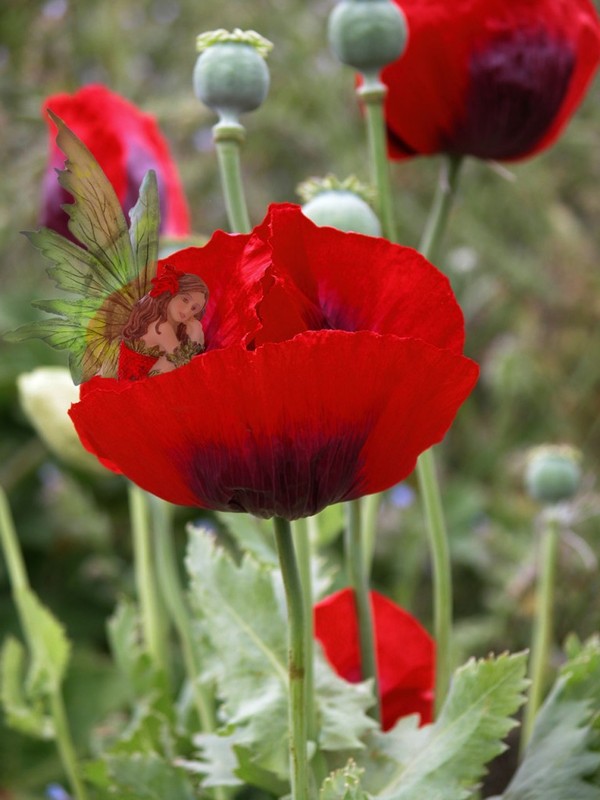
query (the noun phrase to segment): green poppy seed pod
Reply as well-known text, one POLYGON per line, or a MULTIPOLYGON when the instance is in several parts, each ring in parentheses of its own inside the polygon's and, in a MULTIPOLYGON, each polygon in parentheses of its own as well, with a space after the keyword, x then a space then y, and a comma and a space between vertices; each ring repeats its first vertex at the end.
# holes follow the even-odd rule
POLYGON ((334 8, 329 18, 328 29, 329 43, 340 61, 353 67, 363 73, 379 72, 381 68, 399 58, 405 48, 407 37, 407 27, 404 14, 392 0, 342 0, 334 8))
POLYGON ((525 477, 526 486, 530 495, 539 502, 550 505, 569 500, 577 493, 581 480, 580 453, 570 446, 558 445, 536 448, 529 457, 525 477))
POLYGON ((351 191, 343 190, 329 190, 319 194, 302 206, 303 213, 317 225, 333 227, 343 231, 360 233, 373 236, 381 236, 381 226, 378 218, 370 206, 360 197, 351 191))
POLYGON ((199 36, 197 42, 199 54, 194 70, 193 77, 195 94, 202 102, 217 113, 222 121, 237 122, 239 115, 257 109, 265 99, 268 93, 270 78, 265 59, 272 45, 265 39, 252 31, 242 31, 236 30, 231 33, 224 31, 215 31, 199 36))

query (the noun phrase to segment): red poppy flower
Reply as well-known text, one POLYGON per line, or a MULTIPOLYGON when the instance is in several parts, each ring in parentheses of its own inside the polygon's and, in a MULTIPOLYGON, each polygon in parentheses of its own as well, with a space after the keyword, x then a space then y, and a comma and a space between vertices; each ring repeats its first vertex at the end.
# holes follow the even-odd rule
POLYGON ((600 59, 600 23, 590 0, 462 0, 450 3, 445 0, 399 0, 409 26, 408 45, 403 57, 383 70, 382 77, 389 89, 386 101, 386 114, 390 155, 395 158, 442 152, 501 160, 521 159, 545 149, 554 142, 581 101, 600 59))
POLYGON ((95 378, 83 386, 81 401, 70 410, 81 439, 97 456, 109 462, 143 488, 173 503, 292 519, 313 514, 329 504, 383 490, 412 472, 418 454, 443 438, 457 410, 472 389, 478 367, 462 355, 464 321, 446 278, 415 251, 372 237, 315 226, 295 205, 272 206, 263 224, 247 235, 217 232, 204 248, 189 248, 169 256, 169 263, 179 271, 199 274, 210 288, 210 300, 203 322, 207 351, 174 371, 134 382, 95 378))
MULTIPOLYGON (((382 728, 388 731, 400 717, 418 713, 422 724, 431 723, 433 715, 435 668, 435 644, 431 637, 415 618, 378 592, 370 592, 376 647, 377 670, 381 700, 382 728)), ((326 657, 339 675, 350 682, 357 682, 362 679, 360 663, 359 636, 353 589, 343 589, 314 605, 315 636, 322 644, 326 657)))
MULTIPOLYGON (((167 144, 153 117, 142 112, 134 105, 101 85, 88 85, 72 95, 64 94, 55 95, 46 99, 42 110, 49 109, 56 113, 90 150, 109 179, 126 214, 137 200, 142 179, 149 169, 155 170, 158 179, 161 218, 161 233, 166 236, 183 237, 190 234, 189 211, 178 173, 167 144)), ((64 168, 64 156, 56 144, 56 127, 44 112, 49 127, 50 139, 49 160, 43 183, 43 203, 40 223, 71 239, 67 226, 68 216, 60 206, 71 201, 70 195, 57 183, 55 170, 64 168)))

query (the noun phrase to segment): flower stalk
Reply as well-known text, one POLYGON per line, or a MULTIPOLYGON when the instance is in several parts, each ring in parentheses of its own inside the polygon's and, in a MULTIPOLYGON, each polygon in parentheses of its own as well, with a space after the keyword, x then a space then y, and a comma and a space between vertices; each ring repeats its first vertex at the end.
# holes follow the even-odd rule
POLYGON ((387 88, 378 78, 370 77, 365 77, 365 82, 357 90, 357 94, 364 104, 365 110, 372 177, 377 191, 378 203, 378 211, 384 236, 393 242, 397 242, 397 235, 390 175, 386 152, 386 142, 385 123, 383 106, 387 88))
MULTIPOLYGON (((452 621, 452 579, 447 534, 433 450, 420 454, 417 464, 417 473, 420 491, 423 501, 433 566, 434 626, 437 653, 436 664, 436 710, 442 707, 449 686, 451 670, 450 641, 452 621)), ((384 235, 392 241, 397 241, 394 222, 392 193, 389 177, 389 165, 386 153, 383 108, 384 93, 373 91, 373 100, 369 99, 369 83, 359 89, 368 109, 367 115, 371 155, 374 166, 380 213, 384 235)), ((461 162, 460 158, 448 157, 448 163, 443 164, 434 200, 419 247, 420 252, 428 259, 434 258, 445 230, 456 191, 461 162)))
POLYGON ((215 731, 215 718, 211 700, 207 697, 199 679, 201 670, 194 644, 194 639, 189 608, 183 590, 178 572, 174 541, 171 508, 168 503, 150 495, 150 500, 153 513, 154 551, 156 556, 157 574, 163 601, 180 639, 185 671, 191 686, 198 715, 203 732, 215 731))
POLYGON ((317 739, 317 726, 314 699, 314 635, 313 612, 313 598, 311 564, 311 545, 308 518, 301 518, 293 524, 294 541, 301 583, 304 609, 305 655, 305 686, 307 702, 307 738, 314 743, 317 739))
MULTIPOLYGON (((32 592, 8 502, 4 492, 0 487, 0 543, 3 550, 13 597, 16 606, 20 624, 29 647, 30 653, 34 651, 33 643, 38 635, 34 625, 27 612, 26 596, 32 592)), ((71 790, 76 800, 87 800, 87 792, 81 779, 74 745, 65 709, 60 680, 48 681, 48 698, 56 742, 62 764, 71 786, 71 790)))
POLYGON ((370 713, 377 721, 381 721, 380 695, 378 683, 373 617, 369 594, 369 583, 365 560, 361 522, 361 507, 359 499, 346 503, 347 525, 345 535, 346 561, 356 606, 359 635, 359 646, 360 650, 362 679, 372 681, 376 701, 370 713))
POLYGON ((245 137, 245 129, 240 123, 228 121, 222 121, 213 126, 213 137, 216 145, 219 168, 229 224, 232 232, 247 233, 252 229, 248 213, 241 174, 240 157, 240 150, 245 137))
POLYGON ((140 606, 143 632, 146 646, 156 668, 167 673, 168 667, 166 653, 164 624, 158 590, 158 582, 152 550, 152 535, 149 520, 149 512, 146 494, 135 485, 129 484, 129 496, 134 558, 135 579, 140 606))
POLYGON ((533 632, 529 674, 531 685, 524 717, 521 741, 521 755, 524 752, 532 734, 536 716, 542 701, 548 668, 549 656, 552 638, 555 585, 560 528, 557 514, 549 511, 547 517, 547 523, 542 532, 539 563, 539 578, 536 596, 536 607, 533 632))
POLYGON ((284 585, 287 605, 288 625, 289 711, 290 741, 290 763, 292 800, 309 800, 309 775, 307 745, 308 723, 306 687, 306 627, 305 610, 300 573, 296 556, 290 523, 282 518, 274 517, 275 538, 284 585))
MULTIPOLYGON (((426 519, 433 565, 434 621, 434 633, 436 641, 436 674, 435 707, 438 712, 442 706, 449 688, 452 669, 451 656, 451 636, 453 609, 452 575, 446 525, 433 449, 429 449, 420 455, 417 464, 417 473, 426 519)), ((462 158, 449 156, 442 164, 434 199, 418 250, 428 259, 435 259, 441 240, 446 228, 449 214, 455 197, 462 158)))

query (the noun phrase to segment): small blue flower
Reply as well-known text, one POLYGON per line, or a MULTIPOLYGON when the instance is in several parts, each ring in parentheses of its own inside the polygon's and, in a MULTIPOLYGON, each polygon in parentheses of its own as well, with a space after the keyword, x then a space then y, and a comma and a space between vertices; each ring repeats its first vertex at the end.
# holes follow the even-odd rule
POLYGON ((409 508, 415 500, 415 493, 411 487, 406 483, 402 482, 392 487, 389 493, 390 500, 393 505, 398 508, 403 509, 409 508))
POLYGON ((65 791, 63 787, 58 784, 53 784, 48 785, 46 789, 46 796, 48 800, 72 800, 71 796, 65 791))

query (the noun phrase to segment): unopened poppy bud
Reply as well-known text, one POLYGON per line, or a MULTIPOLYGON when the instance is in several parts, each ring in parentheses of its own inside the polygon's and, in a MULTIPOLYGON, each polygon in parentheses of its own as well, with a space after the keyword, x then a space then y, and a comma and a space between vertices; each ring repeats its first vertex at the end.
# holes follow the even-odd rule
POLYGON ((386 65, 396 60, 404 50, 407 38, 407 27, 403 12, 390 0, 342 0, 334 8, 329 18, 328 31, 329 42, 337 57, 343 62, 364 73, 377 72, 386 65))
POLYGON ((61 367, 44 367, 19 375, 17 381, 20 403, 25 414, 35 430, 51 451, 65 462, 73 466, 99 473, 105 471, 96 458, 84 449, 75 430, 73 423, 68 414, 69 407, 79 400, 79 391, 73 383, 69 370, 61 367))
POLYGON ((532 451, 528 461, 525 478, 527 490, 534 499, 546 504, 554 504, 569 500, 575 495, 579 488, 581 480, 580 453, 576 449, 566 445, 549 446, 539 447, 532 451))
POLYGON ((232 32, 219 30, 201 34, 197 39, 197 49, 200 54, 195 65, 193 79, 196 96, 206 105, 217 113, 222 121, 237 122, 240 114, 254 110, 259 107, 267 96, 269 85, 269 72, 265 60, 273 45, 254 31, 242 31, 237 29, 232 32))
POLYGON ((304 202, 302 212, 317 225, 333 227, 343 231, 360 233, 375 236, 381 236, 381 226, 377 216, 367 201, 369 190, 354 177, 341 181, 331 175, 322 179, 312 178, 299 185, 297 191, 304 202))

